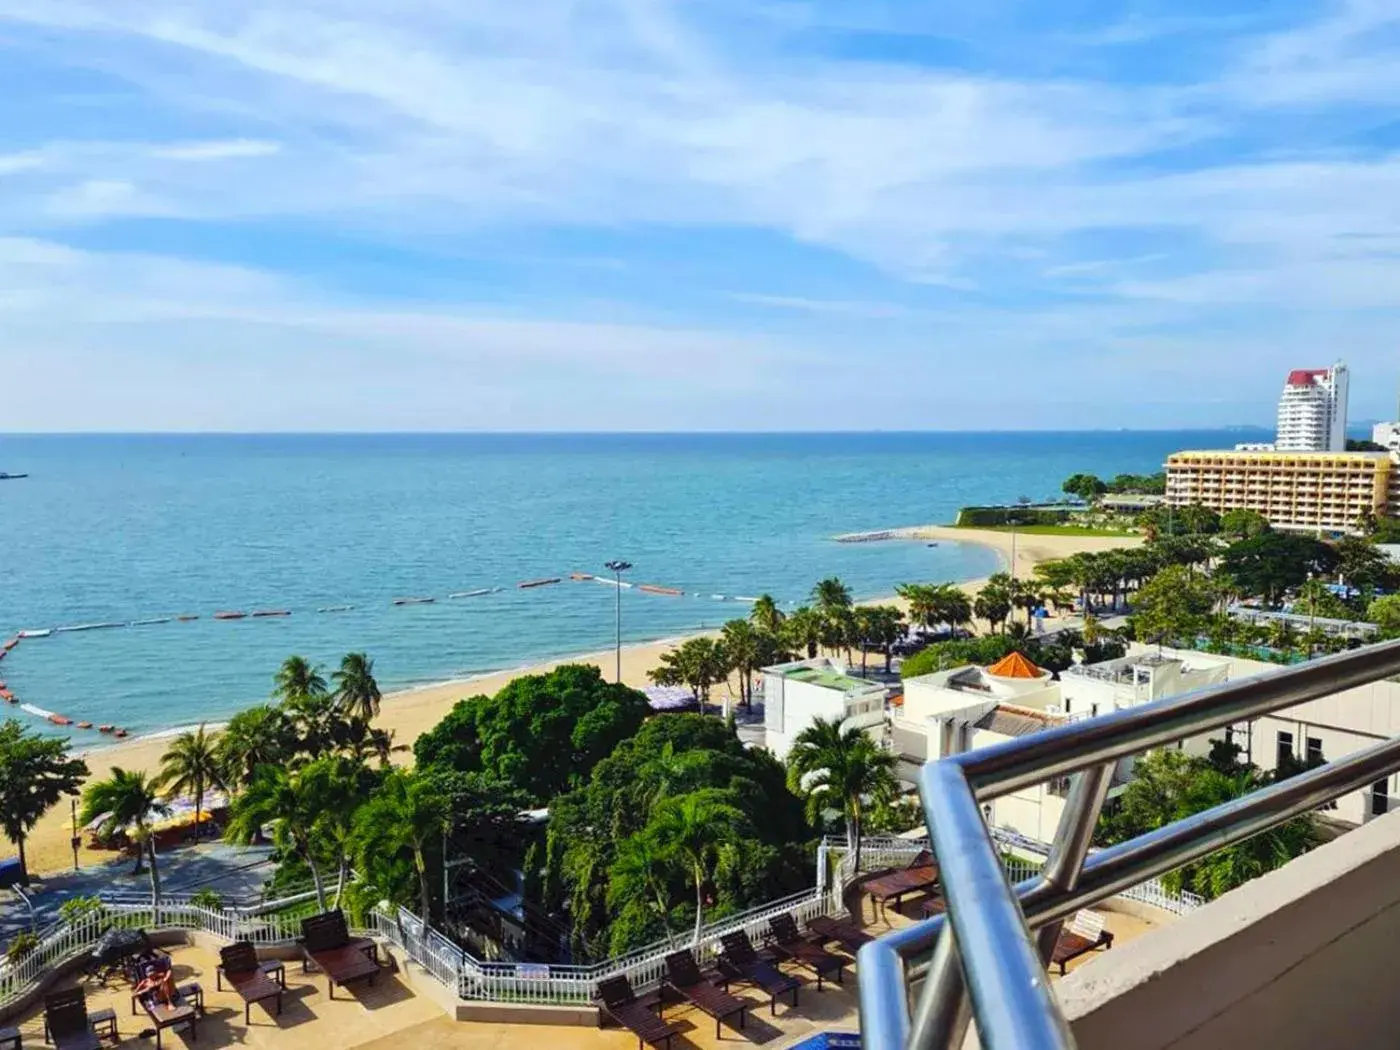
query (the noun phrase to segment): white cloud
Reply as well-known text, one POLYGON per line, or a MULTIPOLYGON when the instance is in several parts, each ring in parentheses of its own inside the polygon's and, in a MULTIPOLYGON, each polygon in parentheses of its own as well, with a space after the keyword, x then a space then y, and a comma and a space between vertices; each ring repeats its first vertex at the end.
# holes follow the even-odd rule
POLYGON ((271 156, 279 152, 280 146, 273 142, 244 139, 196 142, 158 146, 151 149, 151 155, 157 158, 184 161, 213 161, 271 156))

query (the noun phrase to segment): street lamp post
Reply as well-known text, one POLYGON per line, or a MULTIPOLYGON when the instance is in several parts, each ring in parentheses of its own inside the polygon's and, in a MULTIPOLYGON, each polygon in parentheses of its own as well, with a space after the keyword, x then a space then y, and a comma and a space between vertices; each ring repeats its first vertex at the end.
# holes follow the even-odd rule
POLYGON ((616 664, 616 681, 621 684, 621 574, 632 568, 632 564, 622 560, 612 560, 605 563, 605 568, 613 572, 615 579, 615 614, 616 664))

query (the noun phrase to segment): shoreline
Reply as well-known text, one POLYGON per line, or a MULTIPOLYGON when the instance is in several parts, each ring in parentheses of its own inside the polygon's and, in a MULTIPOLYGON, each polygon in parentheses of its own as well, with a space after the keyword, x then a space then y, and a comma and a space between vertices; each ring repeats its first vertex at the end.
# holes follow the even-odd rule
MULTIPOLYGON (((394 734, 394 743, 411 749, 393 756, 397 764, 411 762, 413 741, 440 721, 457 701, 478 695, 493 695, 515 677, 544 673, 564 664, 577 663, 596 665, 610 681, 614 673, 615 648, 607 648, 548 657, 506 669, 386 692, 375 725, 394 734)), ((196 722, 147 734, 128 740, 73 751, 88 760, 92 778, 106 777, 111 767, 155 773, 170 739, 201 724, 196 722)), ((60 804, 44 815, 25 842, 31 875, 58 874, 71 870, 73 861, 69 840, 71 832, 67 806, 60 804)), ((1084 550, 1101 550, 1134 545, 1141 540, 1108 537, 1018 536, 1016 555, 1018 574, 1029 575, 1035 564, 1084 550)), ((1010 535, 993 531, 927 525, 888 530, 893 540, 932 540, 979 545, 997 551, 1005 565, 1010 563, 1010 535)), ((639 689, 649 684, 646 673, 658 665, 662 654, 691 638, 717 634, 716 629, 622 646, 622 681, 639 689)), ((114 858, 114 852, 92 850, 81 847, 79 861, 85 865, 114 858)), ((985 576, 956 584, 964 590, 974 594, 987 580, 985 576)), ((859 604, 902 604, 896 598, 867 599, 859 604)), ((717 687, 733 697, 733 685, 725 683, 717 687)), ((206 727, 224 724, 208 721, 206 727)))

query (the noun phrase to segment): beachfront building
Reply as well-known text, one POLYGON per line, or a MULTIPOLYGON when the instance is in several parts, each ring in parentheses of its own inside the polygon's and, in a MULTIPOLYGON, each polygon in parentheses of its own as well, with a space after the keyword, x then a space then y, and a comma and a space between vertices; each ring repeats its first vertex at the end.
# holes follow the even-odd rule
POLYGON ((763 689, 765 745, 779 760, 785 760, 796 736, 818 719, 839 721, 844 728, 859 727, 868 730, 877 741, 883 742, 886 700, 890 690, 882 684, 849 675, 844 664, 826 657, 820 657, 763 668, 763 689))
MULTIPOLYGON (((1062 711, 1060 688, 1051 675, 1017 652, 988 667, 963 666, 905 680, 903 701, 891 715, 891 745, 900 758, 898 774, 906 783, 915 784, 918 770, 926 761, 961 753, 1041 731, 1070 721, 1062 711)), ((1068 780, 1035 785, 985 803, 983 808, 988 824, 1039 841, 1051 841, 1063 809, 1068 780)))
POLYGON ((1283 452, 1184 451, 1172 454, 1166 462, 1168 504, 1176 506, 1201 505, 1219 512, 1245 508, 1259 512, 1276 528, 1313 532, 1358 533, 1358 523, 1364 516, 1383 517, 1393 513, 1400 490, 1400 475, 1390 454, 1378 452, 1283 452))
POLYGON ((1288 374, 1278 406, 1276 447, 1278 451, 1340 452, 1345 449, 1348 396, 1348 372, 1345 365, 1339 362, 1326 369, 1295 369, 1288 374))
POLYGON ((1392 452, 1400 452, 1400 423, 1394 422, 1380 422, 1373 426, 1371 439, 1373 443, 1380 445, 1392 452))

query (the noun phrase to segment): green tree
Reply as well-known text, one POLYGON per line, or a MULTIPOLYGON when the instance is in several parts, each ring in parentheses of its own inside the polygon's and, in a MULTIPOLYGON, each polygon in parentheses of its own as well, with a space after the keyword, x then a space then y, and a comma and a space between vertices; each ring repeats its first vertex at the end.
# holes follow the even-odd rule
POLYGON ((702 703, 708 701, 711 686, 727 677, 728 666, 722 646, 714 639, 706 637, 687 639, 677 647, 660 655, 660 665, 648 673, 648 677, 658 685, 683 685, 690 689, 694 697, 702 703))
POLYGON ((295 732, 286 715, 280 708, 270 705, 260 705, 235 713, 217 740, 217 751, 220 762, 222 781, 235 791, 248 786, 259 765, 280 765, 289 763, 297 748, 295 732))
POLYGON ((143 853, 148 854, 153 906, 159 906, 161 892, 155 840, 151 826, 153 818, 168 814, 169 809, 161 799, 154 780, 145 773, 112 767, 110 777, 89 783, 83 791, 79 818, 86 824, 101 820, 97 829, 106 837, 123 828, 137 847, 137 860, 132 874, 141 872, 143 853))
POLYGON ((906 602, 910 621, 930 629, 937 620, 938 612, 937 593, 933 585, 916 583, 896 584, 896 594, 906 602))
POLYGON ((653 838, 662 856, 670 858, 684 867, 693 882, 696 909, 693 942, 698 944, 703 926, 705 887, 725 853, 739 838, 746 822, 743 813, 731 803, 724 792, 706 789, 668 800, 658 806, 647 828, 642 834, 653 838))
POLYGON ((826 614, 833 610, 852 608, 853 602, 850 590, 839 578, 831 577, 820 581, 814 586, 811 597, 812 603, 819 613, 826 614))
POLYGON ((1356 618, 1353 610, 1331 590, 1328 584, 1322 579, 1313 578, 1303 583, 1298 589, 1294 599, 1292 611, 1296 614, 1310 617, 1349 620, 1356 618))
POLYGON ((27 836, 46 812, 64 796, 76 794, 89 771, 85 761, 69 756, 70 744, 67 740, 44 736, 27 730, 15 719, 6 719, 0 726, 0 828, 18 850, 22 880, 28 884, 27 861, 25 847, 27 836))
POLYGON ((1400 636, 1400 595, 1387 595, 1373 600, 1368 606, 1366 616, 1367 621, 1376 624, 1387 638, 1400 636))
POLYGON ((1299 588, 1311 575, 1331 576, 1338 566, 1338 555, 1329 545, 1301 534, 1278 532, 1269 532, 1231 544, 1221 557, 1221 568, 1244 594, 1260 597, 1275 606, 1283 593, 1299 588))
POLYGON ((292 850, 306 866, 312 877, 319 911, 327 908, 325 889, 316 846, 316 826, 326 802, 322 792, 310 790, 321 778, 314 762, 293 772, 281 766, 261 766, 244 792, 232 801, 225 836, 229 841, 242 844, 253 843, 264 825, 273 825, 273 841, 279 848, 292 850))
POLYGON ((418 885, 420 917, 425 924, 430 923, 432 898, 427 857, 430 849, 438 846, 449 825, 448 800, 432 778, 393 770, 357 814, 355 822, 357 847, 361 864, 368 867, 370 857, 399 853, 410 854, 418 885))
POLYGON ((378 714, 382 695, 373 673, 373 662, 365 653, 349 653, 344 656, 338 669, 331 676, 336 687, 335 695, 340 712, 351 718, 368 724, 378 714))
POLYGON ((903 614, 898 607, 889 605, 867 607, 865 624, 869 631, 869 640, 881 649, 884 657, 886 675, 891 672, 892 654, 892 647, 904 636, 906 627, 903 614))
POLYGON ((303 698, 324 695, 327 691, 327 684, 321 672, 302 656, 294 655, 285 659, 274 677, 273 697, 289 705, 303 698))
POLYGON ((793 611, 785 620, 783 627, 786 644, 795 651, 805 651, 808 659, 814 658, 824 637, 824 622, 822 616, 812 608, 804 606, 793 611))
POLYGON ((761 632, 775 637, 780 634, 785 617, 778 607, 776 602, 771 595, 765 593, 759 596, 751 609, 749 618, 754 627, 761 632))
MULTIPOLYGON (((619 917, 621 923, 631 927, 625 914, 629 910, 640 913, 641 924, 645 929, 653 917, 669 939, 673 931, 670 923, 672 864, 655 835, 640 833, 622 841, 608 874, 607 903, 619 917)), ((629 932, 623 943, 636 936, 629 932)))
POLYGON ((1390 558, 1372 542, 1362 537, 1348 536, 1338 540, 1334 547, 1338 560, 1337 571, 1341 581, 1363 593, 1371 593, 1383 589, 1394 589, 1400 581, 1400 574, 1390 558))
POLYGON ((1068 477, 1062 486, 1062 491, 1069 495, 1075 496, 1087 503, 1092 503, 1101 495, 1108 491, 1108 485, 1093 474, 1077 473, 1068 477))
POLYGON ((1255 510, 1240 508, 1225 511, 1220 520, 1220 530, 1228 536, 1238 539, 1249 539, 1272 530, 1267 518, 1255 510))
POLYGON ((840 812, 845 822, 848 848, 854 852, 856 869, 859 870, 863 812, 868 803, 890 800, 898 791, 894 772, 897 762, 895 755, 878 747, 864 731, 858 728, 842 730, 839 721, 818 718, 795 737, 788 757, 789 787, 807 800, 808 820, 815 823, 827 809, 840 812))
POLYGON ((633 688, 604 680, 598 667, 590 665, 564 665, 546 674, 518 676, 492 697, 480 696, 458 702, 432 730, 420 736, 413 746, 417 766, 485 773, 526 793, 534 805, 546 805, 557 795, 583 782, 595 764, 636 731, 651 712, 646 696, 633 688))
POLYGON ((752 676, 761 665, 764 655, 761 633, 746 619, 736 619, 725 623, 721 633, 721 642, 726 661, 739 676, 741 702, 747 706, 752 702, 752 676))
POLYGON ((222 790, 226 787, 223 774, 224 766, 218 751, 217 735, 208 735, 202 722, 195 731, 182 733, 173 740, 161 758, 161 769, 155 784, 170 797, 191 792, 195 801, 195 838, 200 837, 204 797, 208 789, 222 790))
POLYGON ((1000 572, 991 576, 978 592, 973 604, 974 611, 979 618, 986 619, 994 632, 1000 630, 1010 615, 1015 595, 1012 578, 1008 573, 1000 572))
POLYGON ((1151 579, 1138 593, 1134 607, 1134 627, 1139 639, 1190 644, 1204 627, 1216 601, 1216 592, 1209 580, 1192 574, 1184 566, 1168 566, 1151 579))

